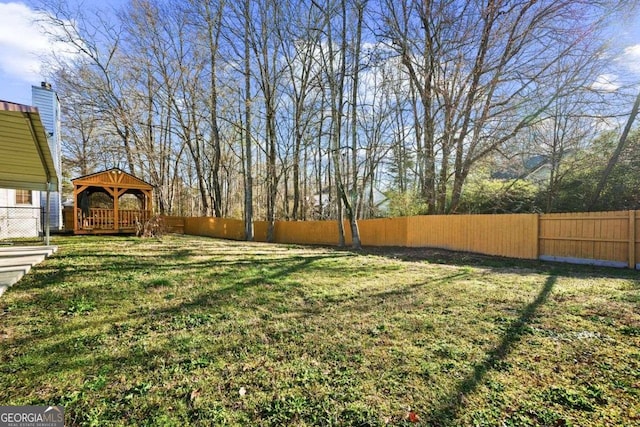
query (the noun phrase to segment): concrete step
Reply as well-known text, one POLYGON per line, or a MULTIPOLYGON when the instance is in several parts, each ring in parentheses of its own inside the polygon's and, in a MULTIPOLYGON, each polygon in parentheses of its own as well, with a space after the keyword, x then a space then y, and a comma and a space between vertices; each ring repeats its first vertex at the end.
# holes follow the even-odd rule
POLYGON ((48 256, 56 252, 57 247, 53 246, 17 246, 15 247, 0 247, 0 296, 11 286, 20 280, 26 274, 30 271, 31 267, 41 262, 48 256))
POLYGON ((31 266, 21 266, 19 267, 14 267, 10 270, 3 270, 8 267, 0 267, 0 285, 6 285, 10 286, 15 283, 30 271, 31 266))
POLYGON ((24 265, 1 266, 0 269, 0 273, 9 273, 18 271, 22 271, 25 274, 29 272, 32 266, 33 265, 27 264, 22 264, 24 265))
POLYGON ((12 246, 7 246, 5 247, 0 247, 0 257, 13 254, 25 255, 34 254, 44 254, 48 257, 57 251, 57 246, 20 246, 16 247, 12 246))
POLYGON ((0 267, 7 267, 19 265, 29 265, 33 266, 43 261, 46 256, 42 254, 30 255, 18 255, 4 256, 0 256, 0 267))
POLYGON ((0 296, 11 286, 20 280, 26 273, 24 270, 21 271, 0 272, 0 296))
POLYGON ((32 266, 31 264, 24 264, 22 265, 0 266, 0 296, 11 286, 20 280, 23 276, 29 272, 32 266))

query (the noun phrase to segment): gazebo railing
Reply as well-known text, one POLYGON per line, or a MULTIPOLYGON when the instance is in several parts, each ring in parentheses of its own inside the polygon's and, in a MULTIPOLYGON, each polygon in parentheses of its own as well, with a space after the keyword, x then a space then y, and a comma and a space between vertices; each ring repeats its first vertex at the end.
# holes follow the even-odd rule
POLYGON ((114 216, 114 209, 90 208, 88 216, 82 216, 82 209, 77 209, 77 213, 78 217, 80 230, 112 230, 116 231, 124 229, 128 229, 135 230, 138 223, 144 224, 152 215, 151 211, 143 210, 118 210, 118 223, 115 225, 114 216))
POLYGON ((135 228, 138 223, 143 224, 151 218, 151 211, 139 210, 118 210, 119 222, 119 227, 117 227, 121 229, 130 228, 135 228))

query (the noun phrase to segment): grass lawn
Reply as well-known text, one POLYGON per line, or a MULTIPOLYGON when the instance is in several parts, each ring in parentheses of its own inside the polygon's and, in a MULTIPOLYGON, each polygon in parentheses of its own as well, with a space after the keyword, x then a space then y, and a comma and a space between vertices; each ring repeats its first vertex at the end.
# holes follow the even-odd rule
POLYGON ((640 274, 630 271, 503 260, 433 251, 370 250, 359 253, 320 248, 224 241, 205 238, 169 236, 160 241, 123 237, 56 238, 60 250, 0 297, 0 405, 65 405, 67 425, 234 425, 357 426, 382 425, 595 426, 640 425, 640 274))

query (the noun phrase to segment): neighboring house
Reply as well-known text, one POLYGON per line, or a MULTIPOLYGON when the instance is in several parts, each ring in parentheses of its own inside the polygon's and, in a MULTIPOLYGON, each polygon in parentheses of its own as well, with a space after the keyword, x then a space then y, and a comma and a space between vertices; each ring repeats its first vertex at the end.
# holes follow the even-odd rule
MULTIPOLYGON (((330 217, 332 213, 331 211, 333 206, 330 193, 328 189, 324 189, 321 196, 319 192, 307 199, 307 203, 312 203, 315 216, 319 219, 326 219, 330 217)), ((377 215, 383 216, 388 212, 389 206, 389 199, 384 193, 376 188, 373 188, 373 208, 377 215)), ((365 198, 366 198, 367 210, 369 206, 370 189, 367 187, 365 198)))
MULTIPOLYGON (((23 237, 36 237, 43 234, 45 219, 41 216, 46 204, 46 192, 33 190, 0 188, 0 239, 23 237)), ((44 127, 51 155, 58 179, 56 185, 49 197, 50 230, 58 230, 63 228, 61 194, 61 149, 60 126, 60 105, 57 95, 51 88, 50 84, 44 82, 39 86, 32 86, 32 100, 33 106, 37 107, 40 119, 44 127)))
MULTIPOLYGON (((61 177, 62 169, 62 153, 60 126, 60 103, 56 92, 52 90, 50 83, 42 82, 40 86, 32 86, 32 100, 33 106, 37 107, 43 124, 47 133, 49 145, 58 177, 61 177)), ((63 228, 61 190, 61 180, 60 178, 57 190, 50 193, 50 225, 52 230, 59 230, 63 228)), ((39 206, 45 207, 46 203, 46 194, 42 191, 38 196, 40 201, 39 206)))
POLYGON ((502 180, 524 180, 532 182, 539 185, 544 185, 549 179, 551 172, 551 164, 547 155, 533 155, 523 160, 522 163, 516 166, 508 167, 495 171, 491 174, 491 178, 502 180))

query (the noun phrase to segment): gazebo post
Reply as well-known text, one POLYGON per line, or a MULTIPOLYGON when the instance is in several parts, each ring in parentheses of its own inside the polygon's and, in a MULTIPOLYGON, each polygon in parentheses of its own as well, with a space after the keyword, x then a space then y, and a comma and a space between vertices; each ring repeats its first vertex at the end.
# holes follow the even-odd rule
POLYGON ((113 200, 113 210, 114 208, 113 217, 113 223, 114 221, 113 227, 115 232, 118 232, 120 228, 119 219, 119 199, 120 195, 119 191, 117 187, 113 187, 113 194, 112 192, 113 200))
POLYGON ((78 186, 74 184, 74 193, 73 212, 74 230, 74 234, 76 234, 78 230, 78 215, 77 211, 78 201, 78 186))
POLYGON ((144 199, 144 204, 143 209, 144 211, 149 213, 149 218, 146 219, 150 219, 152 215, 152 192, 148 190, 143 191, 144 199))

